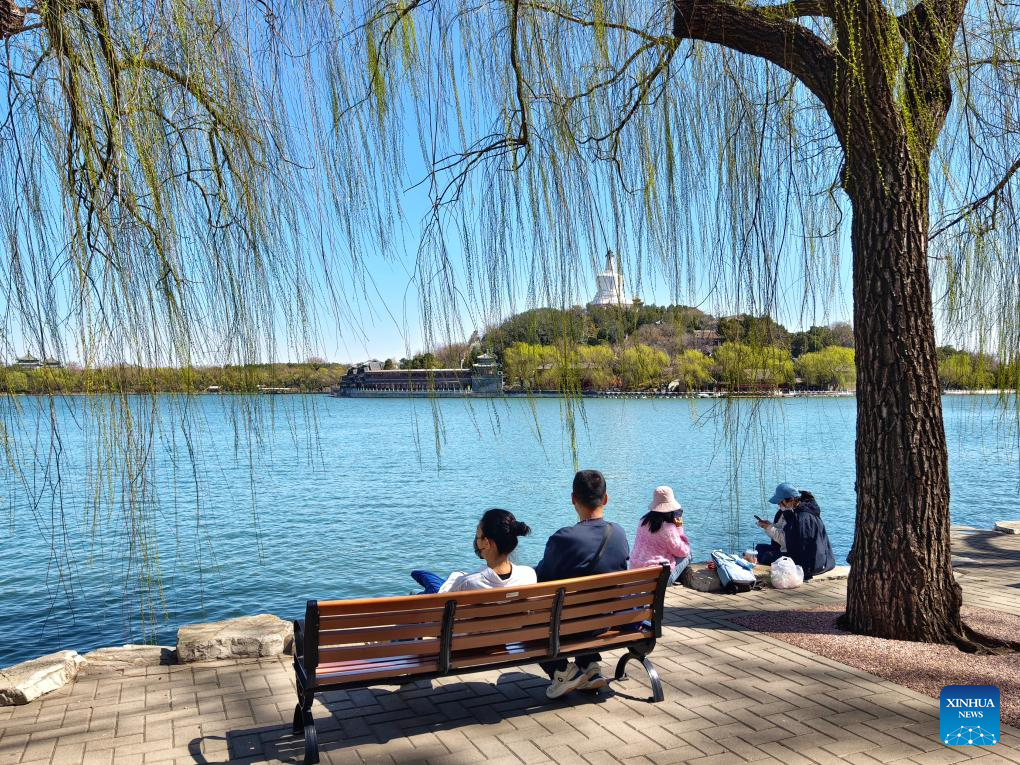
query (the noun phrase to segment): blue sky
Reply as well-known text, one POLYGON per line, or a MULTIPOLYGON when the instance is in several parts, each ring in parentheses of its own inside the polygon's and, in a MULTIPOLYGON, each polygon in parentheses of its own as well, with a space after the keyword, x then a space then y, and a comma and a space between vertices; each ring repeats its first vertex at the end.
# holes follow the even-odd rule
MULTIPOLYGON (((361 327, 347 331, 332 330, 322 322, 323 355, 331 359, 354 361, 370 358, 398 358, 422 349, 422 335, 419 324, 420 304, 417 288, 412 280, 413 256, 418 241, 412 235, 403 243, 410 254, 395 262, 380 256, 366 264, 377 299, 377 303, 360 311, 361 327)), ((803 278, 794 274, 779 289, 779 300, 784 309, 777 318, 791 330, 805 328, 813 324, 852 320, 850 292, 850 255, 846 251, 840 263, 840 281, 834 301, 802 316, 803 278)), ((644 302, 663 305, 670 303, 670 286, 656 273, 647 274, 638 286, 625 277, 626 292, 641 298, 644 302)), ((697 305, 707 312, 725 315, 738 311, 740 307, 715 299, 703 274, 700 282, 703 286, 696 294, 680 295, 684 304, 697 305)), ((574 304, 584 304, 595 295, 595 267, 588 273, 578 275, 577 281, 587 289, 577 289, 574 304)), ((485 328, 472 323, 469 311, 460 313, 467 336, 474 327, 481 332, 485 328)), ((530 301, 522 301, 517 310, 533 307, 530 301)), ((601 264, 605 253, 597 253, 593 257, 601 264)))
MULTIPOLYGON (((322 356, 350 362, 371 358, 399 358, 424 349, 419 292, 414 266, 423 222, 430 205, 423 186, 405 189, 401 201, 405 213, 407 228, 394 258, 372 253, 365 260, 368 294, 357 312, 340 326, 331 325, 332 317, 321 317, 322 356)), ((705 258, 695 258, 695 273, 679 287, 647 253, 638 252, 634 241, 617 242, 609 234, 624 271, 626 292, 650 304, 666 305, 676 303, 696 306, 709 314, 726 315, 750 310, 747 303, 728 294, 726 289, 716 289, 705 258)), ((782 260, 777 281, 774 317, 792 330, 852 319, 851 258, 845 225, 842 233, 838 268, 833 268, 834 284, 814 285, 821 294, 812 299, 806 298, 805 271, 793 255, 782 260)), ((584 305, 595 295, 595 274, 604 267, 605 245, 594 251, 579 254, 580 273, 572 274, 560 300, 550 300, 528 289, 528 267, 533 253, 519 251, 513 303, 505 302, 491 312, 498 319, 534 307, 550 305, 584 305)), ((462 302, 457 315, 462 332, 450 339, 465 340, 473 330, 485 331, 486 319, 477 300, 468 291, 463 256, 456 242, 450 241, 451 257, 462 302)), ((413 132, 413 119, 407 127, 404 143, 411 181, 424 172, 417 150, 418 138, 413 132)), ((576 214, 578 228, 582 228, 586 210, 576 214)), ((633 204, 641 205, 640 195, 636 195, 633 204)))

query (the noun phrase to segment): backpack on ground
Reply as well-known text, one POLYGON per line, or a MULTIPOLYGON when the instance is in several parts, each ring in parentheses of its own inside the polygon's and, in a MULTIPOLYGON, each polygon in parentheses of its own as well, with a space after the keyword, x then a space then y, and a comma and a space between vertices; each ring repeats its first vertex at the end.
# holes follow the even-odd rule
POLYGON ((712 557, 716 564, 716 571, 724 590, 730 593, 751 591, 757 583, 755 575, 748 567, 750 564, 732 555, 726 553, 721 550, 712 551, 712 557))

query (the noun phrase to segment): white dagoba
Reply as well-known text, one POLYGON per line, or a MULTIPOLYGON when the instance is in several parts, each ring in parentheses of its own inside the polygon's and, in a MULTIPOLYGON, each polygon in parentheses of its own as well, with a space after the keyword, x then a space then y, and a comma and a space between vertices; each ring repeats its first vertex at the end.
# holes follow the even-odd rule
POLYGON ((623 277, 616 264, 615 254, 608 250, 606 258, 606 270, 596 275, 597 292, 590 304, 595 306, 614 305, 629 305, 631 301, 626 299, 623 288, 623 277))

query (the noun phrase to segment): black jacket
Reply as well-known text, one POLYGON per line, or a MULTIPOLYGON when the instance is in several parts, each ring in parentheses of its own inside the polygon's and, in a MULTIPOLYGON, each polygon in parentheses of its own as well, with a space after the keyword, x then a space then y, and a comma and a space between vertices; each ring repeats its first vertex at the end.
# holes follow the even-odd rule
POLYGON ((600 519, 580 523, 560 529, 548 539, 543 557, 535 568, 538 581, 542 582, 626 570, 628 566, 629 547, 625 531, 617 524, 600 519), (606 526, 613 528, 601 558, 595 566, 591 564, 601 544, 606 526))
POLYGON ((831 545, 823 522, 820 516, 820 508, 814 500, 804 500, 792 509, 782 511, 786 522, 784 529, 786 543, 787 555, 803 568, 805 579, 809 579, 814 576, 835 568, 835 560, 831 545))

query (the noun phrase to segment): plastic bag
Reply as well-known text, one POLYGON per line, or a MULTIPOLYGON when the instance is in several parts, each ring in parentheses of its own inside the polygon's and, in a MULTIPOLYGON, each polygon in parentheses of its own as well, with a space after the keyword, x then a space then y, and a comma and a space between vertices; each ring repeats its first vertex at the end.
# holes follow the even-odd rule
POLYGON ((793 560, 786 556, 782 556, 771 564, 771 582, 773 587, 780 589, 786 589, 795 588, 803 584, 804 579, 804 575, 802 567, 795 564, 793 560))

